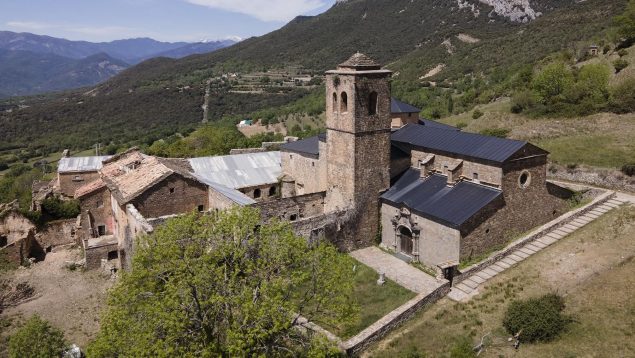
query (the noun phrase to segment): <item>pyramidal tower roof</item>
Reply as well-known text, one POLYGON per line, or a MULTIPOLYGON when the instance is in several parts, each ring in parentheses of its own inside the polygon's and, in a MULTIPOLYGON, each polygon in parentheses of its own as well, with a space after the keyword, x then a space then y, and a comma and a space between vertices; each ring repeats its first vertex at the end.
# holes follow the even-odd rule
POLYGON ((339 69, 350 69, 363 71, 374 70, 380 70, 382 67, 369 57, 366 55, 358 52, 353 55, 347 60, 338 66, 339 69))

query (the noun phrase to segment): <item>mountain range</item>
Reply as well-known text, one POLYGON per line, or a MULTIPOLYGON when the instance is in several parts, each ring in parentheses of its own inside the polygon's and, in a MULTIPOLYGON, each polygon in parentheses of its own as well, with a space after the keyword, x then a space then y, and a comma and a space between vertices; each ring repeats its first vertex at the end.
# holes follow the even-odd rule
MULTIPOLYGON (((280 29, 263 36, 251 38, 211 53, 189 56, 181 59, 155 58, 143 62, 92 88, 43 98, 24 99, 20 104, 7 104, 11 109, 0 113, 0 143, 12 148, 29 147, 57 150, 67 147, 85 148, 99 141, 120 145, 145 144, 175 133, 192 130, 202 119, 202 106, 209 79, 230 72, 249 73, 296 66, 318 73, 336 66, 357 51, 365 53, 394 71, 393 93, 404 100, 413 98, 434 103, 436 94, 427 88, 433 82, 453 89, 457 102, 480 96, 474 89, 474 82, 497 82, 524 66, 532 66, 551 54, 566 50, 582 51, 602 36, 611 25, 610 19, 624 11, 627 0, 446 0, 415 1, 411 0, 343 0, 321 15, 298 17, 280 29)), ((208 108, 210 119, 246 115, 260 109, 273 108, 297 100, 299 93, 238 93, 220 89, 212 92, 208 108)))
POLYGON ((129 67, 145 60, 155 57, 182 58, 194 54, 208 53, 235 44, 234 40, 211 41, 195 43, 179 42, 162 42, 147 38, 140 38, 98 43, 75 41, 28 33, 18 33, 0 30, 0 79, 0 97, 34 94, 89 86, 102 82, 129 67))

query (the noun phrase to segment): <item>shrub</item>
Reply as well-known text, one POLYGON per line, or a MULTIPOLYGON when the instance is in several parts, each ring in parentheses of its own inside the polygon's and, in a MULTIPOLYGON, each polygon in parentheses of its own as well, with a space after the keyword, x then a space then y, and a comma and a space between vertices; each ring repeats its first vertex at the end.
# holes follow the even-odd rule
POLYGON ((455 126, 460 129, 466 128, 469 125, 465 122, 458 122, 455 126))
POLYGON ((56 197, 51 197, 46 199, 42 203, 42 207, 45 212, 50 215, 52 219, 68 219, 77 217, 80 213, 80 209, 79 202, 75 200, 70 200, 64 201, 56 197))
POLYGON ((561 62, 556 62, 548 65, 543 68, 539 72, 534 78, 532 82, 532 87, 542 103, 546 104, 552 102, 558 101, 562 95, 568 91, 574 84, 574 77, 570 68, 561 62))
POLYGON ((8 169, 9 167, 10 166, 6 163, 2 162, 0 162, 0 171, 3 171, 8 169))
POLYGON ((617 85, 611 88, 611 99, 610 103, 612 111, 618 113, 629 113, 635 111, 635 78, 628 78, 617 85))
POLYGON ((627 67, 628 67, 629 63, 629 62, 621 58, 616 60, 612 63, 615 68, 616 73, 618 73, 620 72, 627 67))
POLYGON ((484 135, 497 137, 502 138, 507 138, 507 137, 511 131, 510 129, 502 128, 489 128, 481 131, 480 134, 484 135))
POLYGON ((473 358, 477 356, 473 349, 473 342, 469 337, 465 336, 459 336, 455 341, 452 347, 450 348, 449 353, 450 358, 473 358))
POLYGON ((62 331, 52 326, 46 321, 42 320, 39 316, 34 315, 17 332, 10 337, 9 342, 9 358, 36 357, 47 358, 54 357, 60 357, 63 353, 67 345, 62 331))
POLYGON ((621 171, 624 174, 628 176, 635 176, 635 163, 630 163, 632 164, 626 164, 622 166, 621 171))
POLYGON ((625 49, 621 49, 617 52, 620 57, 626 56, 628 53, 629 52, 625 49))
POLYGON ((555 294, 548 294, 541 297, 513 301, 509 306, 503 319, 503 325, 509 334, 515 335, 519 334, 518 339, 524 343, 551 341, 564 331, 571 322, 571 318, 562 313, 565 307, 564 297, 555 294))
POLYGON ((518 92, 513 95, 511 103, 512 104, 511 111, 513 113, 520 113, 525 110, 533 108, 536 104, 536 100, 534 95, 531 91, 527 90, 523 90, 518 92))
POLYGON ((481 118, 484 114, 483 112, 477 109, 473 111, 472 117, 473 119, 477 119, 481 118))

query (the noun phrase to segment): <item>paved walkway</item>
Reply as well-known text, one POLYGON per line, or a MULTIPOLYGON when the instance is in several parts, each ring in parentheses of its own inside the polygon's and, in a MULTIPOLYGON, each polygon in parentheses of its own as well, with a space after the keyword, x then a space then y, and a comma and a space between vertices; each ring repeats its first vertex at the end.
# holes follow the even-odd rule
POLYGON ((351 252, 350 255, 357 260, 379 272, 385 273, 386 277, 394 281, 407 289, 417 293, 431 293, 448 281, 443 280, 439 280, 376 247, 369 247, 363 249, 351 252))
POLYGON ((483 269, 475 273, 466 279, 452 287, 448 297, 456 301, 467 301, 477 294, 479 286, 500 273, 508 269, 529 257, 572 233, 593 221, 608 212, 628 202, 635 203, 635 196, 625 194, 617 193, 616 197, 580 216, 569 221, 568 223, 553 230, 541 237, 512 252, 503 258, 483 269))

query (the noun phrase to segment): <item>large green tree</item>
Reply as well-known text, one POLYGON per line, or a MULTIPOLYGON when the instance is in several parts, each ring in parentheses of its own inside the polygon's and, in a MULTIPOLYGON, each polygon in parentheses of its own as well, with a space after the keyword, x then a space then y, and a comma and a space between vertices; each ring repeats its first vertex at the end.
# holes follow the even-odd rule
POLYGON ((140 239, 133 259, 132 270, 123 274, 119 282, 110 293, 107 311, 103 318, 100 332, 88 351, 90 357, 132 356, 137 357, 189 356, 193 357, 240 356, 281 356, 324 355, 333 352, 334 348, 319 336, 300 327, 299 314, 319 324, 331 325, 350 321, 357 313, 358 308, 351 304, 353 262, 329 244, 321 242, 310 243, 294 235, 288 224, 280 222, 259 226, 259 211, 252 208, 237 208, 225 212, 207 215, 192 214, 169 221, 152 235, 140 239))

